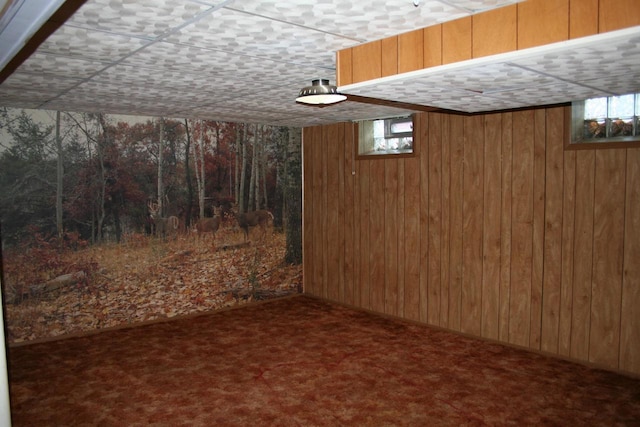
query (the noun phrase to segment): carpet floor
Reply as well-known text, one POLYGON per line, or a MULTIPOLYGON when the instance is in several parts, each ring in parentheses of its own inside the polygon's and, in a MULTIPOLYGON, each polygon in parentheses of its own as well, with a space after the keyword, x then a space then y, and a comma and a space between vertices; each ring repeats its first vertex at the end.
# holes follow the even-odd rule
POLYGON ((640 380, 399 320, 382 317, 305 296, 298 296, 211 314, 75 338, 10 348, 9 369, 13 426, 396 426, 571 425, 640 425, 640 380))

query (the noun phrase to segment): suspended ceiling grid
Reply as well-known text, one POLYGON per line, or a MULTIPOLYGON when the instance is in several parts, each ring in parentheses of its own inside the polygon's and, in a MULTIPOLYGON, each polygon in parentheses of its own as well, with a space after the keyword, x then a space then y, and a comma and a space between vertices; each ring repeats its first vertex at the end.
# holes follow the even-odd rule
MULTIPOLYGON (((395 115, 408 111, 384 106, 347 102, 320 109, 297 104, 294 100, 300 88, 316 78, 335 80, 335 52, 356 45, 511 4, 517 1, 485 0, 422 0, 416 8, 411 0, 371 0, 366 2, 331 0, 252 1, 122 0, 89 0, 0 85, 0 106, 10 107, 239 121, 292 126, 304 126, 395 115)), ((587 45, 582 52, 571 46, 523 58, 517 51, 512 62, 508 56, 438 68, 435 72, 405 75, 392 81, 382 80, 342 88, 346 93, 468 112, 494 110, 569 101, 585 95, 637 90, 639 63, 637 31, 593 50, 587 45), (589 59, 588 69, 580 65, 589 59)))

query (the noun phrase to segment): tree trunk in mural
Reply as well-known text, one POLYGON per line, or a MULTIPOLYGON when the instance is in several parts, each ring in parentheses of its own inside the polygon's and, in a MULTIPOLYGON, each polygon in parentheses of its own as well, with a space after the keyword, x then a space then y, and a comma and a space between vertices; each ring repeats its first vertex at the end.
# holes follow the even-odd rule
POLYGON ((58 238, 62 238, 64 232, 63 227, 63 177, 64 173, 63 166, 63 159, 62 138, 60 134, 60 111, 56 111, 56 134, 55 134, 57 158, 57 166, 56 170, 57 174, 56 181, 56 226, 58 238))
POLYGON ((201 122, 200 128, 199 137, 195 139, 194 154, 194 169, 196 173, 196 178, 198 194, 199 208, 199 218, 205 218, 205 174, 204 151, 204 126, 201 122))
POLYGON ((157 160, 158 160, 157 169, 157 192, 158 214, 162 217, 166 215, 164 205, 164 198, 163 175, 163 163, 164 141, 164 119, 160 118, 158 123, 159 127, 158 155, 157 160))
POLYGON ((287 174, 286 179, 285 192, 286 210, 285 208, 286 224, 286 245, 285 262, 292 264, 302 264, 302 186, 301 131, 300 129, 289 129, 289 136, 288 153, 286 167, 287 174))
POLYGON ((193 195, 193 187, 191 177, 190 157, 191 145, 191 137, 190 130, 187 119, 184 119, 185 135, 186 140, 185 145, 184 163, 185 165, 185 181, 187 188, 187 201, 184 218, 185 226, 187 230, 191 223, 191 218, 193 195))

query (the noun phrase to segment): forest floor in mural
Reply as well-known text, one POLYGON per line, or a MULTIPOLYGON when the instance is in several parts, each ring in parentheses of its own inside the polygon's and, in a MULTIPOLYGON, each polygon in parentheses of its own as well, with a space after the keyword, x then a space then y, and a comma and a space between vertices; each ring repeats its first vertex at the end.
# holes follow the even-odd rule
POLYGON ((283 264, 286 245, 285 233, 269 233, 245 244, 242 232, 225 229, 218 232, 215 239, 198 239, 192 235, 184 235, 164 240, 143 235, 128 236, 127 242, 96 245, 73 251, 65 251, 55 263, 64 265, 65 276, 77 274, 78 280, 72 280, 70 285, 54 286, 54 277, 41 277, 52 286, 21 287, 20 295, 7 295, 7 290, 16 290, 16 278, 12 278, 10 272, 20 272, 17 277, 33 277, 28 268, 40 268, 39 274, 47 274, 41 263, 11 265, 21 260, 5 256, 5 307, 8 339, 11 344, 167 318, 211 311, 252 301, 302 292, 302 266, 283 264), (85 270, 91 270, 86 277, 85 270))

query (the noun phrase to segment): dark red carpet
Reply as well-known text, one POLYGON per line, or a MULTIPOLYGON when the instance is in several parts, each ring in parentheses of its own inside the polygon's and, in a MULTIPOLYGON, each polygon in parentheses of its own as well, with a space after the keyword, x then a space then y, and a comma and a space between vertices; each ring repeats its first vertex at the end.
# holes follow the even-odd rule
POLYGON ((12 348, 9 357, 13 426, 363 426, 602 425, 640 425, 640 380, 416 325, 334 305, 303 295, 203 316, 102 333, 91 336, 12 348))

